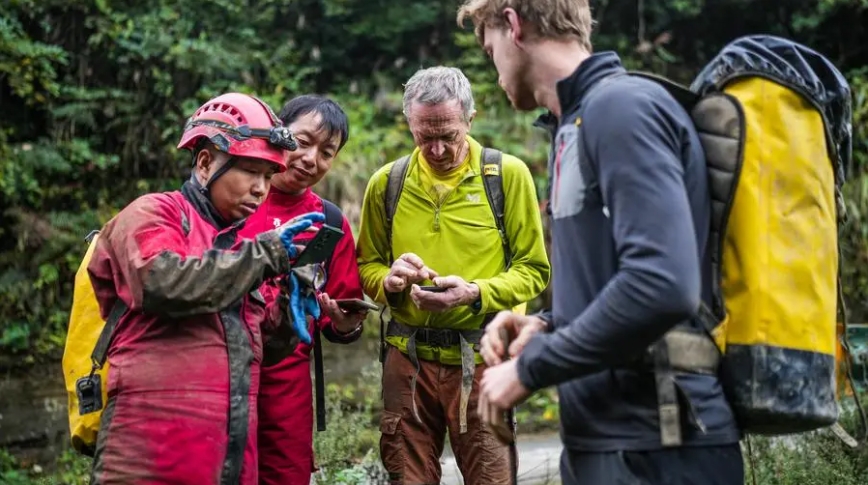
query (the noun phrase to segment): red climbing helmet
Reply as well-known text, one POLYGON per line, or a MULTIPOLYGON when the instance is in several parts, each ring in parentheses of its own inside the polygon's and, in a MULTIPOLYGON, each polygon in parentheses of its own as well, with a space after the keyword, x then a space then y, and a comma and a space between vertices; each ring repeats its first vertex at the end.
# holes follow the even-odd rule
POLYGON ((240 93, 226 93, 207 101, 187 120, 178 148, 194 150, 203 137, 210 141, 219 150, 234 156, 262 159, 278 165, 280 173, 286 170, 287 151, 294 151, 297 147, 295 139, 290 130, 283 125, 268 105, 255 97, 240 93))

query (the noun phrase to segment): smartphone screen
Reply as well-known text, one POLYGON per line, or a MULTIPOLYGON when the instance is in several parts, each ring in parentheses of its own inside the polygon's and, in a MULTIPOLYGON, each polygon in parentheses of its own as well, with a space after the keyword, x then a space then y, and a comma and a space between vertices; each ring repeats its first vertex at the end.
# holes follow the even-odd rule
POLYGON ((448 288, 444 287, 434 286, 419 286, 422 291, 434 292, 438 293, 447 291, 448 288))

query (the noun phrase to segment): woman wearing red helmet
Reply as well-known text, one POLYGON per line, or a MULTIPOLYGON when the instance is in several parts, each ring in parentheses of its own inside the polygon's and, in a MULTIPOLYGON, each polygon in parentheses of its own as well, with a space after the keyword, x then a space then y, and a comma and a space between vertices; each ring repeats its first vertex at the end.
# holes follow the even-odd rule
POLYGON ((191 178, 178 191, 147 194, 132 202, 104 226, 88 269, 103 317, 119 313, 109 349, 108 401, 104 409, 94 457, 92 484, 175 484, 253 485, 257 483, 256 399, 262 350, 262 333, 288 325, 286 297, 264 299, 259 286, 289 272, 296 250, 290 239, 323 217, 319 214, 306 214, 250 241, 236 236, 246 217, 254 212, 267 195, 272 174, 284 171, 288 151, 294 149, 294 139, 266 104, 250 96, 230 92, 206 102, 188 121, 178 148, 191 150, 195 164, 191 178))

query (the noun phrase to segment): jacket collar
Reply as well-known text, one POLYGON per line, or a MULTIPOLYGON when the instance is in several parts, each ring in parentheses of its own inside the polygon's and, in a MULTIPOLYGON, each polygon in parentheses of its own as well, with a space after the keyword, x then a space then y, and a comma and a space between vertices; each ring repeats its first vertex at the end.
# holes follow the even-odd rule
POLYGON ((607 51, 594 54, 581 63, 571 75, 559 81, 556 86, 556 90, 561 108, 561 117, 560 121, 550 110, 543 114, 534 122, 534 126, 545 128, 554 131, 563 120, 578 110, 584 96, 592 86, 604 78, 614 74, 626 72, 618 55, 614 52, 607 51))
POLYGON ((207 190, 203 187, 194 174, 182 186, 181 191, 184 196, 190 203, 201 217, 217 229, 222 230, 233 225, 223 219, 219 214, 207 195, 207 190))
POLYGON ((482 154, 482 150, 483 148, 481 144, 469 135, 467 135, 466 138, 469 144, 470 166, 470 171, 475 175, 481 174, 482 154))

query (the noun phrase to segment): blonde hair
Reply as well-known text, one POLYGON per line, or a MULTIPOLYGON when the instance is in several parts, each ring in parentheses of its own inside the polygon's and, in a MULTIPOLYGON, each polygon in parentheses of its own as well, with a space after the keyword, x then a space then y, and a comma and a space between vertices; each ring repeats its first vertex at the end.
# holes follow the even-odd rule
POLYGON ((480 43, 484 41, 484 27, 503 28, 507 26, 503 12, 505 8, 513 8, 520 18, 531 26, 533 33, 541 38, 554 39, 576 39, 586 50, 591 51, 590 37, 593 24, 588 0, 466 0, 457 13, 458 26, 463 26, 464 21, 469 18, 475 26, 475 34, 480 43))

